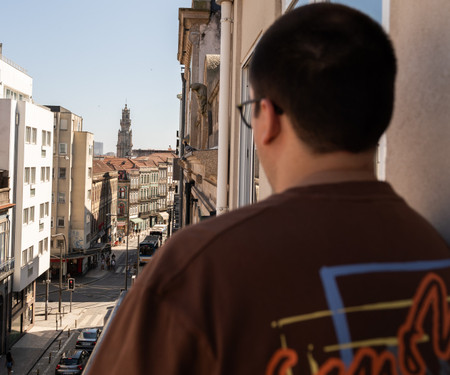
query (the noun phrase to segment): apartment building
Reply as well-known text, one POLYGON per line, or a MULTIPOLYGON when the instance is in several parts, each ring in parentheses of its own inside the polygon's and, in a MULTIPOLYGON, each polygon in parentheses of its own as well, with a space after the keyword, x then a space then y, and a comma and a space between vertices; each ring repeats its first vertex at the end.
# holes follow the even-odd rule
POLYGON ((52 216, 51 267, 52 277, 58 277, 60 264, 60 256, 64 257, 62 275, 84 273, 88 267, 88 260, 85 255, 91 244, 91 213, 93 146, 94 141, 92 133, 82 131, 83 118, 60 106, 46 106, 53 112, 54 132, 53 152, 54 176, 52 191, 52 216))
POLYGON ((33 325, 35 311, 34 307, 35 299, 35 280, 49 268, 50 219, 51 190, 52 180, 51 174, 52 162, 52 140, 53 124, 51 112, 47 109, 29 102, 10 99, 0 99, 0 169, 14 171, 10 180, 12 200, 16 205, 12 215, 10 245, 14 252, 14 275, 10 342, 17 340, 23 332, 33 325))
POLYGON ((89 257, 84 256, 96 240, 91 232, 92 211, 93 165, 94 135, 91 132, 77 131, 74 134, 73 154, 74 158, 73 163, 73 169, 72 206, 70 223, 69 244, 69 257, 71 251, 73 254, 68 263, 69 269, 69 273, 73 274, 78 273, 85 273, 88 269, 89 263, 89 257), (83 255, 79 257, 76 253, 83 255))
POLYGON ((170 152, 156 152, 133 159, 140 172, 140 218, 146 221, 145 229, 158 223, 169 224, 170 218, 173 208, 175 195, 178 184, 178 180, 174 179, 174 161, 178 159, 175 153, 170 152))
POLYGON ((146 229, 143 226, 143 220, 139 218, 139 190, 140 186, 139 184, 140 176, 140 172, 138 167, 133 163, 133 169, 128 170, 128 174, 130 182, 129 189, 130 194, 129 199, 129 209, 130 229, 136 232, 141 229, 146 229))
POLYGON ((182 112, 179 136, 179 151, 180 160, 178 164, 182 169, 183 182, 180 186, 181 208, 176 208, 183 212, 183 225, 195 223, 207 217, 214 216, 216 212, 218 149, 218 116, 219 104, 218 100, 220 63, 220 9, 214 1, 194 1, 192 8, 180 8, 179 16, 178 60, 184 67, 182 82, 181 108, 182 112))
MULTIPOLYGON (((10 226, 8 239, 2 235, 4 245, 11 249, 5 264, 8 275, 2 282, 13 279, 13 283, 8 283, 8 290, 12 295, 7 307, 10 311, 9 321, 1 323, 1 327, 9 332, 6 345, 2 337, 2 348, 9 347, 28 329, 33 326, 35 313, 35 283, 37 278, 49 269, 50 216, 51 192, 52 178, 51 174, 52 162, 53 121, 51 112, 46 108, 33 103, 32 98, 33 80, 24 69, 4 56, 0 45, 0 169, 9 172, 10 201, 15 205, 5 216, 10 226), (15 272, 10 274, 11 266, 15 272)), ((3 301, 9 298, 6 294, 2 294, 3 301)), ((3 227, 7 224, 3 221, 3 227)))
POLYGON ((151 165, 147 165, 145 161, 134 159, 134 162, 139 169, 139 217, 140 221, 138 223, 140 229, 146 229, 152 226, 151 221, 152 214, 151 195, 151 185, 152 169, 153 169, 151 165))
POLYGON ((115 242, 117 235, 117 217, 112 215, 117 213, 118 174, 113 168, 101 160, 93 160, 93 167, 92 200, 92 209, 91 232, 93 240, 102 243, 115 242))
POLYGON ((136 168, 135 164, 128 158, 105 157, 103 161, 111 168, 116 171, 118 176, 117 191, 117 212, 111 212, 111 216, 116 217, 116 237, 120 239, 127 235, 134 227, 133 223, 129 220, 132 217, 137 219, 139 210, 138 204, 139 186, 139 172, 136 168), (130 193, 131 189, 131 174, 133 174, 133 194, 130 193), (130 223, 129 227, 127 227, 127 223, 130 223))
POLYGON ((12 209, 15 206, 10 201, 9 174, 7 170, 0 170, 0 353, 5 353, 8 348, 9 324, 11 317, 12 288, 15 259, 10 243, 9 245, 12 209))

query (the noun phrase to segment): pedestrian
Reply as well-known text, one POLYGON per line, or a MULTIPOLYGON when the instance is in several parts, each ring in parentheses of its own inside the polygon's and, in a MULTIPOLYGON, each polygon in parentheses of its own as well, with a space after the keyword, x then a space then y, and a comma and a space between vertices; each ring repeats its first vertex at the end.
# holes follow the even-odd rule
POLYGON ((6 355, 6 363, 5 365, 7 369, 7 373, 10 374, 13 372, 14 360, 12 356, 11 352, 8 351, 6 355))
POLYGON ((274 194, 263 201, 179 230, 145 268, 123 302, 96 353, 89 374, 139 374, 143 372, 158 374, 357 374, 439 374, 448 372, 450 357, 448 342, 448 304, 446 300, 450 286, 450 250, 438 233, 395 192, 388 182, 377 181, 374 168, 377 143, 389 124, 393 112, 396 69, 396 60, 392 44, 379 24, 360 12, 342 5, 322 2, 300 7, 285 13, 262 35, 252 55, 249 68, 250 98, 240 105, 243 123, 251 128, 258 155, 274 194), (281 220, 283 224, 276 229, 269 224, 281 220))

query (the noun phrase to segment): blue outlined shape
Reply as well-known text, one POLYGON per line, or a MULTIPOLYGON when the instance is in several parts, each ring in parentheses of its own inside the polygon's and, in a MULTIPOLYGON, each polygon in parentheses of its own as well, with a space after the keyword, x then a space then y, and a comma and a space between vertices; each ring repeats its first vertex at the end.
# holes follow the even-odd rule
MULTIPOLYGON (((444 259, 442 260, 402 262, 382 263, 371 263, 334 266, 329 267, 325 266, 320 269, 320 276, 322 280, 329 309, 332 313, 332 317, 338 342, 340 344, 345 344, 351 342, 351 338, 347 320, 345 313, 338 311, 343 311, 344 306, 337 284, 337 278, 341 276, 346 276, 367 273, 392 272, 402 272, 429 271, 446 268, 450 268, 450 259, 444 259)), ((349 348, 344 348, 340 350, 341 360, 349 367, 353 359, 353 351, 349 348)))

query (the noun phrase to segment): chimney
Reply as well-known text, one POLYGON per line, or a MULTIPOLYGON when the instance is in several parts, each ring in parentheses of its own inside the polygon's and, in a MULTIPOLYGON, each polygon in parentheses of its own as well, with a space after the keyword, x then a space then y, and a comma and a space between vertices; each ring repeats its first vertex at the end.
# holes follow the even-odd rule
POLYGON ((0 43, 0 57, 2 54, 2 43, 0 43))

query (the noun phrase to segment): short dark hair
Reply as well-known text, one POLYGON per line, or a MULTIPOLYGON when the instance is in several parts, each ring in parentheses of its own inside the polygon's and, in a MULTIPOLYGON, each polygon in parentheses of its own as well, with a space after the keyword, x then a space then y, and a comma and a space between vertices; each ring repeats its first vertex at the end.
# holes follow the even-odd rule
POLYGON ((356 10, 343 5, 324 3, 318 3, 300 7, 288 12, 277 20, 262 37, 255 50, 250 66, 250 82, 256 99, 267 98, 283 110, 293 123, 297 134, 316 154, 342 150, 356 153, 368 150, 375 146, 391 120, 394 102, 394 87, 396 71, 396 59, 392 44, 380 25, 368 16, 356 10))

